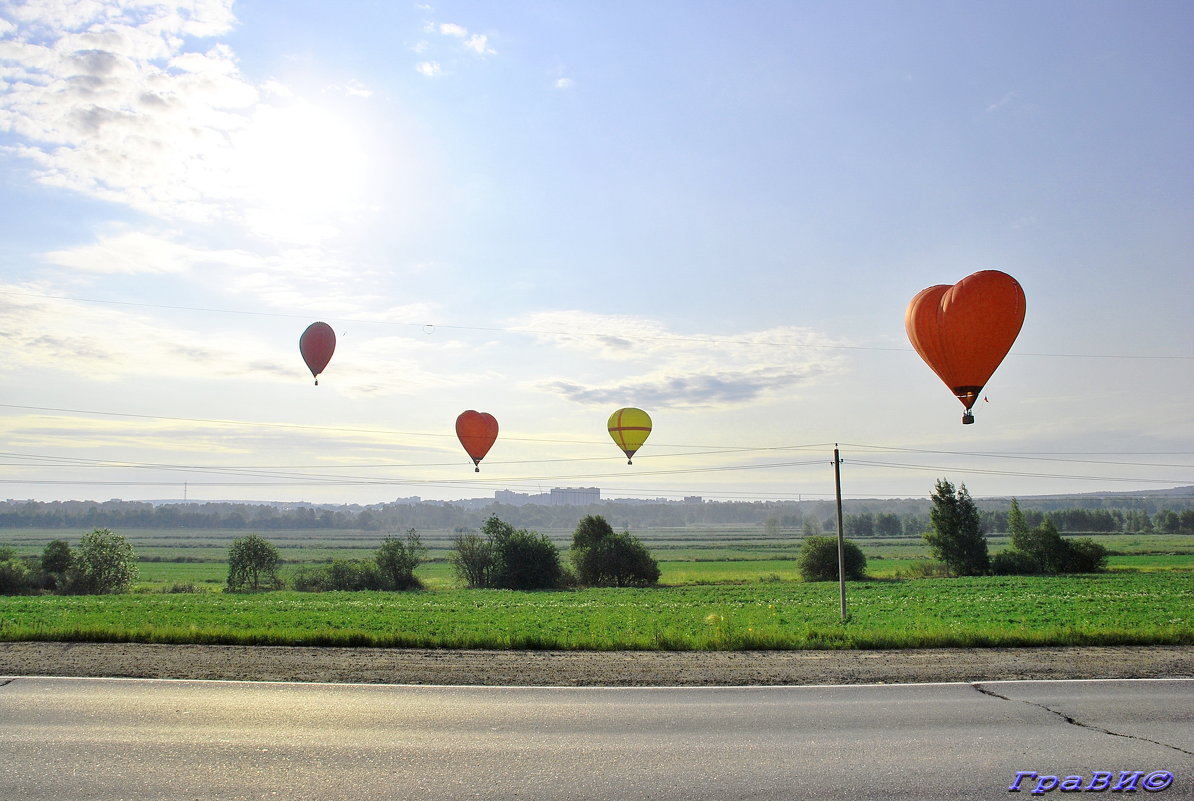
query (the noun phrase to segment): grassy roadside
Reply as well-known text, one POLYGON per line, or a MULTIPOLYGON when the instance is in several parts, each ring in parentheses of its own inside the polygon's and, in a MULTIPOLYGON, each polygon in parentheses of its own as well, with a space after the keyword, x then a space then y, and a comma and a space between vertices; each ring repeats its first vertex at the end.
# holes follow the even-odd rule
POLYGON ((840 623, 836 584, 788 582, 527 593, 505 591, 448 589, 409 593, 364 592, 309 594, 283 591, 257 594, 192 593, 97 596, 0 597, 0 642, 25 640, 396 647, 616 650, 716 650, 1194 644, 1194 580, 1184 571, 1069 577, 994 577, 853 582, 848 585, 850 621, 840 623))

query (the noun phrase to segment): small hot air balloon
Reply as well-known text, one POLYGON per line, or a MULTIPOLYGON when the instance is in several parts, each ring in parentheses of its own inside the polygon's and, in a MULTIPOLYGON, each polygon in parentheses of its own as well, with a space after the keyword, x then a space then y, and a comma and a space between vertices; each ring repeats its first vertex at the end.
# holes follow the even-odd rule
POLYGON ((301 335, 299 344, 302 357, 315 379, 315 385, 318 385, 318 376, 325 369, 331 358, 335 349, 336 339, 333 329, 327 324, 323 322, 314 322, 301 335))
POLYGON ((983 388, 1012 346, 1023 324, 1026 305, 1023 290, 1014 278, 998 270, 984 270, 968 276, 952 286, 938 285, 924 289, 913 298, 906 311, 905 324, 910 342, 922 358, 950 389, 964 406, 963 424, 974 423, 972 408, 983 388))
POLYGON ((491 414, 472 410, 467 410, 459 415, 456 421, 456 431, 458 438, 475 465, 475 472, 479 472, 479 462, 486 456, 496 439, 498 432, 498 424, 496 420, 491 414))
POLYGON ((630 407, 617 410, 609 418, 607 426, 610 435, 616 444, 628 456, 628 464, 632 464, 632 458, 635 453, 644 443, 650 434, 652 425, 650 416, 644 411, 637 408, 630 407))

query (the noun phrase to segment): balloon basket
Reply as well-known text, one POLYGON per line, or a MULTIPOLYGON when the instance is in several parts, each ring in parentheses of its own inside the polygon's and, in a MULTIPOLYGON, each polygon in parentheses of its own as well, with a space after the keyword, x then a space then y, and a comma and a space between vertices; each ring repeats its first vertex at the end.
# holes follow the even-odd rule
POLYGON ((962 424, 967 425, 973 424, 975 421, 974 415, 968 411, 962 416, 962 424))

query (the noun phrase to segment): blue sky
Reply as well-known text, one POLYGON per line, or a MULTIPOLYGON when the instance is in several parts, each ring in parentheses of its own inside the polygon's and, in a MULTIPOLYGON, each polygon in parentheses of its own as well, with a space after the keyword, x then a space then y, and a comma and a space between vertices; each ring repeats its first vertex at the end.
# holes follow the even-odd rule
POLYGON ((174 498, 229 498, 350 502, 490 496, 496 488, 536 492, 555 486, 600 486, 606 496, 741 499, 831 496, 833 443, 842 443, 847 496, 926 496, 938 476, 967 484, 975 496, 1140 490, 1194 484, 1194 337, 1189 322, 1194 246, 1194 59, 1187 44, 1194 8, 1185 2, 483 3, 8 0, 0 4, 0 340, 4 346, 0 498, 174 498), (961 406, 912 350, 902 329, 905 305, 920 289, 995 268, 1017 277, 1028 296, 1025 328, 988 386, 974 426, 960 426, 961 406), (502 432, 478 475, 454 437, 453 420, 466 408, 494 413, 502 432), (622 405, 647 409, 656 427, 631 468, 605 434, 605 418, 622 405), (317 388, 297 353, 298 334, 315 319, 333 325, 340 343, 317 388))

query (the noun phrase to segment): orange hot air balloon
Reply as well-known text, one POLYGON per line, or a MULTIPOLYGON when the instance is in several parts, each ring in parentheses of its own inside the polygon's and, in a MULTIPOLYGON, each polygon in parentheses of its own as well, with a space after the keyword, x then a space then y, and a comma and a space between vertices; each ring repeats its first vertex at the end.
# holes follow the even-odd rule
POLYGON ((617 410, 608 419, 607 427, 610 435, 618 446, 628 456, 628 464, 632 464, 632 458, 635 453, 644 443, 650 434, 652 427, 651 419, 646 412, 637 408, 630 407, 617 410))
POLYGON ((962 423, 974 423, 972 408, 990 377, 1011 348, 1023 324, 1026 305, 1023 290, 1014 278, 998 270, 984 270, 968 276, 952 286, 938 285, 924 289, 913 298, 906 311, 905 324, 910 343, 965 407, 962 423))
POLYGON ((314 322, 301 335, 299 344, 302 357, 315 379, 315 385, 318 385, 318 376, 325 369, 333 354, 336 343, 336 339, 333 329, 327 324, 323 322, 314 322))
POLYGON ((491 414, 472 410, 467 410, 459 415, 456 421, 456 431, 458 438, 475 465, 475 472, 479 472, 479 462, 486 456, 496 439, 498 432, 498 424, 496 420, 491 414))

